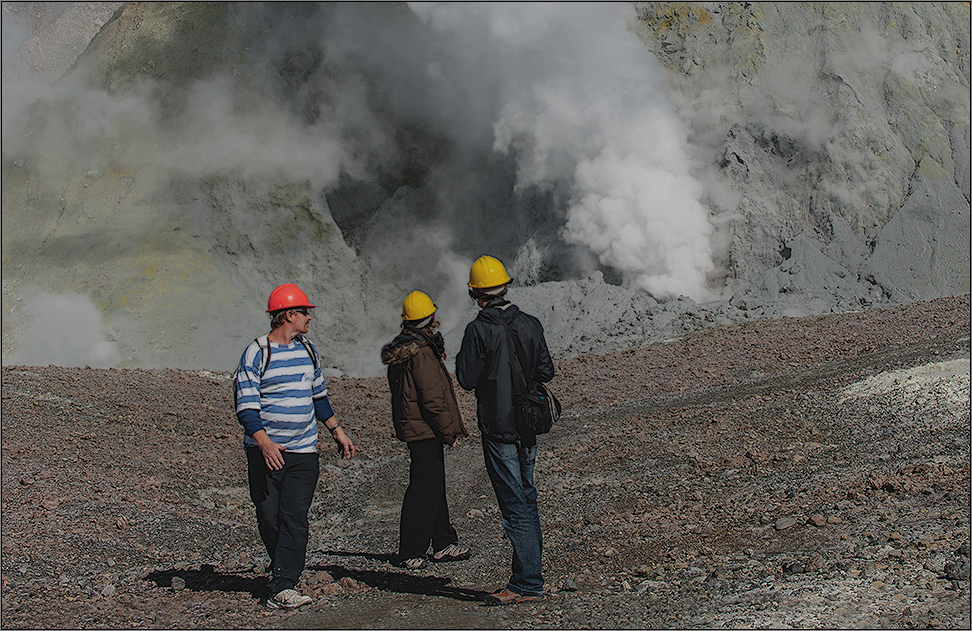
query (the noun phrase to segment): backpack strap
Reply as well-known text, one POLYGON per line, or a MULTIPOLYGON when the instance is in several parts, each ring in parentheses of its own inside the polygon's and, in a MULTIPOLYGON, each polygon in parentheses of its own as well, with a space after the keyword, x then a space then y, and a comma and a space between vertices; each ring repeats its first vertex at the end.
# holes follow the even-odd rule
POLYGON ((305 348, 311 358, 315 373, 319 369, 318 361, 318 357, 316 351, 316 349, 310 341, 305 339, 302 335, 297 335, 296 338, 305 348))
POLYGON ((271 349, 267 334, 259 337, 254 340, 262 351, 262 357, 263 359, 260 374, 261 379, 266 372, 269 366, 271 349))
MULTIPOLYGON (((271 351, 271 346, 267 334, 254 339, 263 352, 263 360, 260 375, 262 379, 269 366, 271 351)), ((312 361, 315 373, 316 373, 319 367, 316 350, 311 342, 299 334, 296 338, 306 350, 312 361)))

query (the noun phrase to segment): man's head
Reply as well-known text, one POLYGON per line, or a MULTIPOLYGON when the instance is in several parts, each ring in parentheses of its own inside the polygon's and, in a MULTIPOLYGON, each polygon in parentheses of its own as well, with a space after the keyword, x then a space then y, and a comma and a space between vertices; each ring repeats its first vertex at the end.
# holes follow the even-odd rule
POLYGON ((303 335, 307 333, 309 329, 309 324, 312 318, 312 315, 309 308, 305 307, 280 310, 270 314, 271 320, 271 329, 276 329, 288 325, 292 328, 295 333, 303 335))
POLYGON ((509 284, 512 280, 501 261, 492 256, 482 255, 471 265, 470 276, 468 284, 470 296, 480 302, 505 295, 509 284))
POLYGON ((307 334, 309 323, 312 317, 310 311, 316 306, 310 303, 305 293, 292 283, 288 283, 279 286, 272 291, 268 300, 268 307, 267 312, 271 320, 271 329, 276 329, 285 326, 292 328, 294 333, 301 334, 307 334))

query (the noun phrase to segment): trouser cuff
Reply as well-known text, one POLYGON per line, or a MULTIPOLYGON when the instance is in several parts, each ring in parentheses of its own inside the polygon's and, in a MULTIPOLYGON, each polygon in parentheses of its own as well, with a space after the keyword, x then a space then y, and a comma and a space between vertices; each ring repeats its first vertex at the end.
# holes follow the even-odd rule
POLYGON ((294 581, 284 578, 274 578, 269 582, 268 587, 271 594, 276 594, 286 589, 293 589, 296 585, 294 581))

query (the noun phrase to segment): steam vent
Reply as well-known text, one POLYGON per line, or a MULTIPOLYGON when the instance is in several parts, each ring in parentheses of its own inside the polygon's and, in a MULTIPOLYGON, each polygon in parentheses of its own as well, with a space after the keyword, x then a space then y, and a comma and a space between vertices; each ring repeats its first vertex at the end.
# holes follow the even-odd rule
POLYGON ((465 292, 470 262, 486 252, 503 260, 515 280, 511 298, 542 321, 555 357, 638 347, 706 326, 759 318, 857 311, 970 293, 970 11, 968 3, 580 3, 411 5, 396 3, 9 3, 3 3, 2 361, 11 364, 232 370, 244 345, 267 328, 266 298, 274 286, 293 281, 316 303, 313 337, 331 370, 362 376, 383 374, 378 349, 398 328, 402 297, 416 287, 434 297, 451 359, 474 308, 465 292))

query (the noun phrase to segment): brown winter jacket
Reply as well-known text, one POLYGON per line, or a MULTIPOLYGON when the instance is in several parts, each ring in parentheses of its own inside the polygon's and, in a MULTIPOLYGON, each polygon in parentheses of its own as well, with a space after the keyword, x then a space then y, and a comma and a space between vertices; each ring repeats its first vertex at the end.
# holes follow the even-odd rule
POLYGON ((468 436, 460 415, 451 377, 442 360, 442 341, 440 333, 431 338, 425 331, 408 326, 391 342, 383 347, 381 352, 382 362, 388 365, 387 373, 391 396, 392 418, 397 438, 406 442, 437 438, 451 446, 459 436, 468 436))

